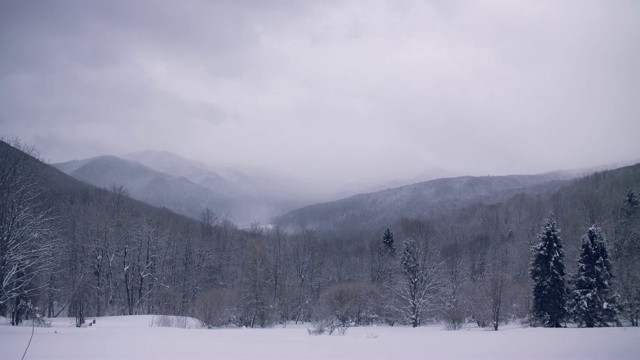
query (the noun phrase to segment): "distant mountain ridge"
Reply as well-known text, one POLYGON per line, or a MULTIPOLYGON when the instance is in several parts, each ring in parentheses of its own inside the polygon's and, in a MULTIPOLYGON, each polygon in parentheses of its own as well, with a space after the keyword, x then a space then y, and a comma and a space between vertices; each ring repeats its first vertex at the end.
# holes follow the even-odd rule
POLYGON ((220 217, 226 217, 241 225, 247 225, 256 222, 267 223, 272 217, 309 203, 306 203, 271 190, 265 185, 262 189, 259 185, 268 181, 252 178, 239 172, 230 180, 220 175, 210 166, 166 152, 144 152, 128 155, 129 160, 109 155, 55 164, 53 166, 73 177, 99 187, 108 188, 122 185, 129 193, 131 197, 155 206, 165 207, 177 213, 197 219, 205 208, 210 208, 220 217), (141 159, 145 164, 131 159, 141 159))
POLYGON ((258 196, 263 197, 268 196, 274 198, 282 197, 287 198, 289 194, 284 190, 288 187, 279 183, 270 176, 266 176, 255 174, 248 174, 242 171, 228 168, 216 167, 199 161, 188 159, 170 152, 147 150, 124 155, 123 158, 134 161, 161 172, 175 176, 182 176, 197 184, 233 197, 251 197, 258 196))
MULTIPOLYGON (((185 186, 191 186, 187 179, 170 175, 148 167, 136 162, 120 158, 110 155, 105 155, 88 159, 71 161, 66 163, 54 164, 58 169, 66 173, 71 174, 76 178, 104 188, 110 187, 111 185, 126 184, 129 191, 136 192, 144 191, 144 188, 153 182, 163 180, 169 182, 173 181, 181 183, 185 186)), ((213 192, 217 197, 224 198, 224 194, 219 192, 213 192)))
POLYGON ((88 159, 72 161, 67 163, 53 164, 58 169, 75 178, 96 186, 108 189, 113 186, 124 186, 132 197, 139 200, 155 206, 165 207, 179 213, 195 218, 206 206, 216 210, 222 215, 230 214, 229 199, 225 194, 206 188, 194 183, 183 177, 175 177, 150 168, 136 162, 108 155, 88 159))
POLYGON ((438 179, 370 193, 360 194, 336 201, 311 205, 292 211, 277 218, 276 223, 283 226, 306 227, 324 229, 362 228, 381 223, 390 223, 403 217, 420 218, 436 215, 452 210, 464 207, 476 202, 488 203, 499 202, 518 192, 531 192, 540 191, 544 188, 556 188, 575 176, 568 173, 558 172, 548 174, 474 177, 468 176, 462 177, 438 179))
MULTIPOLYGON (((70 199, 102 197, 109 194, 103 189, 106 186, 97 186, 77 178, 66 173, 68 171, 75 171, 92 162, 92 159, 73 161, 66 163, 59 164, 63 169, 35 158, 19 149, 8 143, 0 139, 0 153, 7 154, 11 157, 19 157, 26 158, 35 165, 41 181, 40 185, 48 191, 53 191, 56 196, 62 196, 64 202, 70 199)), ((149 204, 145 202, 134 199, 130 199, 131 203, 135 207, 137 211, 150 214, 156 214, 161 213, 180 221, 187 219, 182 215, 149 204)), ((113 156, 104 156, 102 160, 106 161, 123 160, 113 156)))
MULTIPOLYGON (((493 202, 500 201, 517 192, 528 191, 539 191, 541 187, 556 187, 563 181, 592 173, 594 169, 584 169, 554 172, 540 175, 522 175, 473 177, 469 176, 441 178, 395 187, 391 186, 412 180, 365 181, 348 183, 332 195, 313 195, 313 186, 265 175, 214 166, 165 151, 144 151, 125 155, 124 158, 108 155, 56 164, 54 166, 75 178, 100 187, 109 188, 113 185, 123 185, 133 198, 197 219, 205 208, 210 208, 221 217, 227 217, 242 226, 246 226, 256 221, 265 224, 272 222, 288 226, 300 226, 316 228, 356 227, 392 221, 402 217, 422 217, 437 214, 478 202, 493 202), (370 189, 365 194, 359 189, 370 189), (337 199, 326 203, 321 200, 337 199)), ((433 169, 420 176, 427 179, 451 173, 441 169, 433 169)))

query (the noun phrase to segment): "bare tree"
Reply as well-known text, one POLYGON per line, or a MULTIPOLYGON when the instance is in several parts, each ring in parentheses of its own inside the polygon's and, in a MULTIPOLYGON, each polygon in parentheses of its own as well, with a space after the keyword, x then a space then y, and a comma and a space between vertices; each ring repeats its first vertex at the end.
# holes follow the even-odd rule
POLYGON ((442 288, 442 276, 441 265, 438 261, 435 252, 430 246, 429 242, 425 239, 416 240, 408 237, 404 242, 398 271, 396 273, 396 280, 391 288, 395 296, 396 308, 403 318, 414 327, 421 326, 425 312, 436 310, 439 302, 442 288))
POLYGON ((25 148, 15 139, 11 145, 0 141, 0 310, 5 311, 10 301, 14 301, 13 310, 17 316, 17 322, 21 322, 21 314, 30 294, 45 286, 48 282, 38 282, 38 278, 45 277, 53 268, 53 260, 50 255, 55 248, 56 240, 54 206, 39 175, 42 165, 32 156, 36 155, 33 148, 25 148))
POLYGON ((245 326, 254 327, 258 324, 261 328, 269 325, 271 321, 270 317, 272 308, 269 297, 267 296, 268 286, 268 271, 269 267, 267 253, 262 242, 258 239, 254 239, 249 242, 247 251, 245 257, 246 268, 244 272, 245 282, 243 300, 245 311, 245 326))
POLYGON ((266 246, 269 257, 268 282, 271 287, 272 303, 278 313, 279 321, 286 322, 290 317, 291 295, 291 289, 293 285, 293 280, 291 268, 291 260, 289 254, 290 248, 288 245, 288 238, 284 231, 279 227, 275 227, 267 232, 266 246))
POLYGON ((465 315, 463 297, 463 286, 465 282, 465 273, 463 268, 464 264, 464 252, 462 244, 458 242, 454 242, 442 248, 442 253, 444 260, 446 281, 445 294, 446 308, 445 319, 448 323, 448 327, 452 330, 457 330, 461 329, 465 319, 465 315))
POLYGON ((618 286, 618 290, 621 296, 621 303, 622 307, 621 315, 627 319, 631 325, 637 327, 640 323, 640 201, 633 190, 628 190, 622 206, 619 210, 619 217, 615 227, 615 232, 611 238, 612 250, 612 256, 618 273, 615 280, 618 286))
POLYGON ((311 312, 311 307, 314 302, 314 297, 318 289, 318 283, 320 272, 320 252, 318 246, 318 240, 316 235, 313 231, 304 229, 297 237, 292 249, 293 261, 293 268, 298 285, 296 303, 296 312, 295 321, 310 321, 311 312))
POLYGON ((492 266, 490 280, 490 285, 492 317, 493 326, 495 331, 497 331, 504 316, 502 308, 505 290, 507 283, 507 278, 509 262, 510 257, 509 256, 508 249, 505 247, 496 251, 496 252, 492 266))

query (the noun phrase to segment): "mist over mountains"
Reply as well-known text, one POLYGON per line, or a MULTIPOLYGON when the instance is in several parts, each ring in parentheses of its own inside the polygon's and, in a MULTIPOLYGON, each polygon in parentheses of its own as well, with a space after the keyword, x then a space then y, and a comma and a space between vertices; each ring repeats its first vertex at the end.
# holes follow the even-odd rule
POLYGON ((319 229, 366 228, 372 225, 392 222, 403 217, 416 218, 433 216, 476 203, 493 203, 502 201, 518 192, 533 192, 557 189, 564 181, 593 172, 596 168, 554 172, 538 175, 466 177, 452 177, 453 173, 444 169, 427 169, 419 177, 348 180, 331 191, 323 187, 259 170, 216 166, 185 158, 172 152, 147 150, 119 156, 107 155, 55 164, 56 168, 77 179, 105 189, 121 186, 135 199, 197 219, 207 207, 222 218, 227 218, 242 226, 258 223, 319 229))
POLYGON ((294 180, 285 178, 271 173, 266 173, 251 169, 241 170, 229 167, 217 167, 201 162, 185 158, 179 155, 165 151, 154 151, 148 150, 124 155, 123 158, 134 161, 161 172, 174 176, 183 177, 195 183, 215 191, 234 197, 249 197, 253 196, 277 198, 289 198, 293 196, 306 197, 300 193, 302 186, 294 184, 294 180))
POLYGON ((86 159, 53 164, 56 168, 73 177, 99 187, 109 189, 115 186, 121 186, 134 198, 156 206, 167 208, 178 213, 197 219, 205 208, 209 208, 221 217, 225 217, 245 227, 253 223, 269 224, 277 217, 293 210, 307 205, 340 199, 360 193, 376 191, 407 184, 441 177, 452 173, 443 169, 427 169, 419 176, 391 178, 348 180, 332 189, 322 185, 310 183, 256 169, 238 169, 226 166, 216 166, 185 158, 172 152, 147 150, 119 156, 107 155, 86 159))
POLYGON ((309 203, 309 200, 295 191, 295 187, 282 183, 263 175, 251 175, 232 169, 216 169, 206 164, 186 159, 168 152, 159 152, 147 151, 127 155, 122 158, 109 155, 54 164, 54 166, 69 175, 96 186, 109 189, 114 186, 122 186, 134 198, 156 206, 164 207, 181 214, 198 219, 203 210, 209 208, 222 218, 226 217, 239 224, 247 225, 253 222, 267 223, 273 216, 309 203))

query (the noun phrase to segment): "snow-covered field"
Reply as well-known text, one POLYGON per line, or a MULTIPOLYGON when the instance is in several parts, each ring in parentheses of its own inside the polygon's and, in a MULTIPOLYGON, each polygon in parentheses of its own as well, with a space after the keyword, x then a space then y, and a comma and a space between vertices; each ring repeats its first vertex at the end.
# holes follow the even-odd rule
MULTIPOLYGON (((87 328, 74 328, 69 319, 55 319, 50 328, 35 328, 35 334, 25 359, 404 359, 640 359, 640 328, 559 329, 527 328, 507 326, 497 332, 474 328, 457 331, 447 331, 436 325, 417 328, 380 326, 352 328, 343 336, 335 335, 309 336, 306 325, 280 326, 268 329, 198 329, 194 322, 189 323, 194 329, 151 327, 153 316, 99 317, 96 324, 87 328)), ((31 326, 11 327, 0 317, 0 359, 20 359, 29 341, 31 326)))

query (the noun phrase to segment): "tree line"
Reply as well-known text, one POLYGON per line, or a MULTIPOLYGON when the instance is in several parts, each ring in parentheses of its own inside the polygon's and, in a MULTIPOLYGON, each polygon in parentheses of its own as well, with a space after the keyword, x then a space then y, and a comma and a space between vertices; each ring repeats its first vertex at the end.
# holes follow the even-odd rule
POLYGON ((323 323, 341 327, 379 323, 419 326, 432 321, 444 321, 450 329, 458 329, 468 322, 495 328, 508 321, 523 321, 536 325, 556 326, 572 320, 583 326, 613 325, 622 321, 638 327, 640 300, 639 250, 640 212, 634 190, 640 182, 640 166, 594 174, 551 193, 518 194, 503 203, 487 205, 479 203, 434 218, 406 219, 350 233, 319 229, 253 226, 242 229, 206 208, 197 221, 132 200, 123 187, 115 185, 105 191, 72 180, 31 156, 36 152, 15 142, 12 146, 2 142, 0 172, 0 282, 0 312, 16 324, 35 315, 73 317, 81 327, 87 318, 110 315, 159 314, 194 316, 206 327, 231 326, 266 327, 290 321, 323 323), (550 210, 563 233, 563 254, 578 261, 566 261, 566 273, 573 274, 557 292, 565 297, 560 315, 550 315, 539 308, 534 267, 550 210), (610 274, 597 281, 608 284, 606 290, 591 288, 592 259, 610 274), (588 302, 596 293, 604 300, 598 304, 588 302), (607 308, 599 316, 593 311, 607 308))

